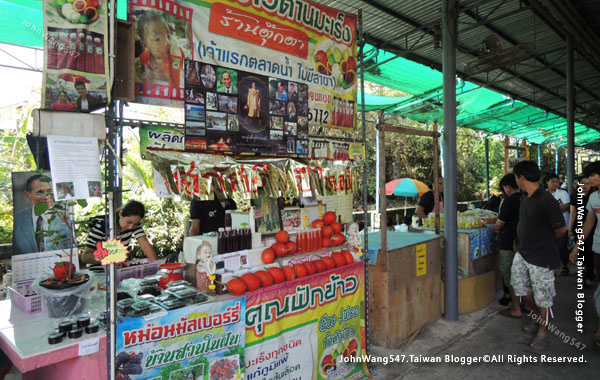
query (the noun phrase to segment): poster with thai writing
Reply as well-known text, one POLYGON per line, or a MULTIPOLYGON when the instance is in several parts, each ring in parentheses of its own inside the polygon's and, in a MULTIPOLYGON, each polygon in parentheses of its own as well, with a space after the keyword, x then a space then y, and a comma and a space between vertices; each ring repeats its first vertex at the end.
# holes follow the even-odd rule
POLYGON ((286 282, 248 294, 246 316, 246 379, 325 379, 329 380, 344 379, 368 379, 367 370, 363 363, 356 363, 351 359, 365 353, 364 298, 364 264, 359 262, 308 277, 286 282))
POLYGON ((209 379, 237 379, 244 378, 245 346, 244 324, 245 314, 245 297, 205 304, 188 306, 180 309, 170 310, 168 314, 154 319, 151 316, 119 319, 117 325, 117 346, 116 371, 117 378, 136 380, 142 379, 165 380, 209 379))
POLYGON ((107 35, 108 21, 106 0, 44 0, 44 31, 39 31, 44 37, 44 64, 42 88, 42 108, 58 111, 90 112, 104 107, 109 101, 110 93, 107 89, 108 77, 108 46, 107 35))
POLYGON ((175 128, 151 125, 145 125, 139 128, 140 146, 140 151, 143 156, 147 149, 180 151, 184 151, 184 134, 183 130, 175 128))
MULTIPOLYGON (((234 128, 240 128, 240 134, 223 133, 214 139, 198 134, 196 140, 226 148, 227 136, 244 137, 241 142, 246 144, 270 142, 269 146, 279 146, 281 151, 297 153, 300 137, 283 132, 286 123, 292 123, 287 129, 293 129, 299 123, 352 130, 355 122, 357 78, 356 39, 357 16, 308 0, 262 1, 250 0, 162 1, 132 0, 133 19, 136 23, 136 43, 139 51, 136 62, 136 93, 140 102, 175 106, 190 105, 190 114, 196 114, 195 123, 208 123, 210 111, 217 114, 213 115, 218 133, 229 127, 229 120, 235 120, 234 128), (184 73, 183 57, 195 61, 191 69, 184 73), (219 110, 223 104, 227 108, 236 107, 238 118, 229 117, 233 112, 219 110), (146 22, 143 15, 149 12, 153 15, 146 22)), ((240 144, 231 137, 234 149, 240 144)), ((201 124, 197 124, 191 128, 201 128, 201 124)))

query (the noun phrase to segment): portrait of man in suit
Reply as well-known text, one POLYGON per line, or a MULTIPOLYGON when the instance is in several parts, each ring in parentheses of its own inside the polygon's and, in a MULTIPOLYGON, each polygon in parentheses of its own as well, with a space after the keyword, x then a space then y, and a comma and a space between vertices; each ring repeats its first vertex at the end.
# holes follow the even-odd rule
POLYGON ((51 208, 54 203, 52 191, 52 184, 46 175, 38 173, 13 173, 12 177, 13 183, 13 199, 15 199, 15 206, 13 226, 13 255, 56 250, 69 248, 70 243, 68 225, 56 215, 53 219, 48 212, 36 216, 35 206, 44 201, 51 208), (22 184, 24 179, 24 189, 21 194, 17 191, 19 183, 22 184), (21 203, 20 209, 16 206, 21 203))
POLYGON ((219 82, 217 84, 217 91, 219 92, 233 94, 237 94, 237 73, 233 70, 229 70, 222 68, 218 68, 217 70, 219 78, 219 82))
POLYGON ((83 112, 89 112, 94 111, 105 106, 105 102, 100 99, 87 93, 86 85, 81 81, 76 81, 74 85, 76 91, 78 95, 75 100, 75 107, 76 111, 83 112))

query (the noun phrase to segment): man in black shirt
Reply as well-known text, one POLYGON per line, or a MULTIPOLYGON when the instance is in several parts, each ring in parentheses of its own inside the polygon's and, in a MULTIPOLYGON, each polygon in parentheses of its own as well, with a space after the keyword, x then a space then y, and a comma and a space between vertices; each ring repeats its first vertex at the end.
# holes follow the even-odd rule
POLYGON ((523 328, 527 331, 534 329, 536 322, 539 326, 537 335, 529 347, 536 349, 545 349, 548 337, 549 310, 552 305, 555 294, 554 281, 554 270, 561 266, 557 241, 566 233, 567 229, 565 222, 557 202, 550 194, 542 189, 539 184, 540 172, 536 163, 532 161, 522 161, 514 167, 513 171, 518 187, 526 193, 522 194, 517 227, 517 236, 518 250, 514 258, 511 273, 511 284, 514 289, 516 296, 523 297, 526 305, 532 312, 533 320, 523 328))
POLYGON ((499 268, 504 282, 508 287, 510 298, 513 304, 512 309, 505 309, 500 312, 501 315, 520 318, 522 313, 518 299, 515 295, 514 290, 510 285, 511 279, 511 270, 513 261, 515 254, 514 244, 516 240, 517 232, 517 225, 519 218, 519 210, 521 193, 519 189, 513 174, 506 174, 501 180, 499 185, 504 197, 500 205, 498 217, 496 223, 496 230, 500 232, 499 243, 499 253, 500 259, 499 268))
MULTIPOLYGON (((428 214, 434 210, 434 192, 431 188, 430 190, 423 194, 420 199, 417 205, 416 213, 422 220, 426 218, 428 214)), ((440 204, 442 203, 443 199, 444 182, 442 177, 439 177, 438 180, 440 199, 440 204)))
POLYGON ((219 228, 224 227, 225 221, 225 210, 232 210, 236 209, 236 203, 231 199, 227 199, 221 203, 215 196, 215 200, 199 201, 192 201, 190 207, 190 218, 192 221, 192 225, 189 232, 189 236, 195 236, 210 232, 218 231, 219 228))

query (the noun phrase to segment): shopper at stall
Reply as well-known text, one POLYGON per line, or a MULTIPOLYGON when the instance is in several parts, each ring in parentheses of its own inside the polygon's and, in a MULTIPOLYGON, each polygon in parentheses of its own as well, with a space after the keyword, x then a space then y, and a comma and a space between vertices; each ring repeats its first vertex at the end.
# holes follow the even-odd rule
POLYGON ((499 314, 509 317, 521 318, 521 312, 520 303, 514 292, 514 289, 510 286, 511 270, 516 248, 517 225, 519 218, 519 210, 521 194, 513 174, 506 174, 501 180, 499 184, 500 189, 504 196, 499 209, 499 214, 495 225, 498 232, 499 230, 499 253, 500 259, 499 268, 504 282, 507 286, 509 291, 509 298, 512 302, 512 308, 501 310, 499 314))
MULTIPOLYGON (((127 203, 123 208, 116 213, 115 222, 116 230, 115 239, 120 240, 125 246, 129 246, 132 237, 136 239, 138 244, 148 259, 157 260, 158 258, 140 223, 143 219, 145 215, 145 208, 143 204, 137 201, 133 200, 127 203)), ((99 261, 94 257, 93 252, 97 250, 97 243, 109 239, 106 235, 106 218, 102 216, 94 219, 92 223, 90 232, 89 232, 84 252, 82 256, 81 261, 86 264, 99 264, 99 261)))
POLYGON ((48 208, 52 208, 54 201, 52 193, 52 185, 49 178, 41 174, 34 174, 25 181, 24 199, 29 203, 29 206, 16 212, 14 216, 13 247, 13 255, 56 250, 69 248, 70 243, 68 226, 61 218, 53 217, 49 212, 45 212, 40 215, 36 215, 35 210, 36 205, 43 203, 47 204, 48 208), (51 236, 44 236, 46 232, 52 232, 51 236))
MULTIPOLYGON (((587 213, 581 234, 577 234, 576 244, 571 252, 570 257, 571 262, 576 263, 578 258, 578 252, 584 253, 588 250, 592 250, 594 254, 594 265, 597 273, 600 274, 600 223, 597 223, 594 229, 594 225, 600 215, 600 191, 595 191, 590 195, 586 207, 587 213), (593 245, 590 247, 587 243, 587 238, 592 232, 594 230, 593 239, 593 245)), ((600 188, 600 162, 594 162, 584 167, 584 177, 588 178, 592 187, 600 188)), ((594 301, 599 319, 599 325, 594 337, 594 346, 600 346, 600 284, 594 294, 594 301)))
MULTIPOLYGON (((559 178, 554 172, 545 176, 545 181, 548 191, 557 201, 565 221, 565 225, 569 226, 570 202, 569 194, 564 190, 559 188, 560 185, 559 178)), ((569 261, 568 242, 568 235, 565 235, 559 242, 559 249, 562 266, 561 275, 565 276, 569 274, 568 261, 569 261)))
MULTIPOLYGON (((575 244, 574 240, 577 234, 576 231, 577 226, 576 222, 577 216, 577 208, 583 205, 583 214, 580 216, 584 222, 589 211, 586 208, 590 195, 598 189, 592 186, 590 178, 580 177, 575 180, 576 184, 573 188, 573 193, 571 196, 572 203, 570 207, 569 232, 569 238, 572 239, 571 247, 575 244), (581 201, 579 201, 578 193, 582 194, 581 201), (580 192, 577 188, 581 188, 580 192)), ((589 248, 584 251, 584 260, 583 265, 584 269, 583 273, 584 281, 584 287, 590 289, 591 287, 591 282, 594 278, 594 254, 591 248, 589 248)), ((593 234, 589 233, 584 242, 585 247, 592 247, 594 238, 593 234)), ((593 231, 596 227, 597 219, 593 227, 593 231)))
POLYGON ((189 232, 189 236, 195 236, 210 232, 218 231, 218 229, 225 226, 225 210, 235 210, 237 207, 234 201, 229 198, 222 200, 218 200, 216 194, 214 200, 198 201, 192 201, 190 207, 190 217, 192 224, 189 232))
POLYGON ((548 326, 553 299, 556 294, 554 284, 554 270, 560 267, 560 258, 557 240, 565 235, 567 228, 559 206, 555 199, 547 192, 541 188, 539 182, 541 175, 537 164, 532 161, 522 161, 515 166, 513 170, 517 185, 526 193, 522 194, 517 227, 517 236, 518 250, 514 256, 511 274, 511 284, 517 297, 524 297, 525 306, 533 312, 529 315, 533 318, 523 329, 530 332, 539 324, 536 338, 529 344, 532 349, 544 349, 547 343, 548 335, 548 326))
MULTIPOLYGON (((431 185, 429 190, 422 195, 417 205, 416 213, 421 219, 421 220, 425 219, 430 212, 435 211, 434 206, 434 192, 431 188, 433 187, 431 185)), ((442 177, 438 178, 439 191, 439 195, 440 213, 443 212, 443 201, 444 181, 442 177)))

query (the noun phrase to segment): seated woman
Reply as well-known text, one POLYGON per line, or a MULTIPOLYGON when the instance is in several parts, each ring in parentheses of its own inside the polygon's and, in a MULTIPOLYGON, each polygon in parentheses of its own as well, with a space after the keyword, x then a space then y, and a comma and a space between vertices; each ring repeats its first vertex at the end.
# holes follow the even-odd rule
MULTIPOLYGON (((145 215, 145 209, 143 204, 137 201, 132 200, 125 205, 116 215, 116 226, 115 239, 120 240, 125 246, 129 246, 132 236, 136 239, 139 245, 146 257, 152 260, 158 260, 157 256, 146 235, 140 223, 145 215)), ((99 264, 99 261, 95 259, 93 252, 97 249, 96 244, 102 241, 109 240, 105 233, 105 217, 98 217, 93 220, 91 230, 87 238, 86 247, 81 260, 85 264, 99 264)))
POLYGON ((55 102, 51 104, 50 109, 53 110, 70 111, 74 111, 74 106, 70 99, 65 91, 60 91, 58 100, 55 102))

